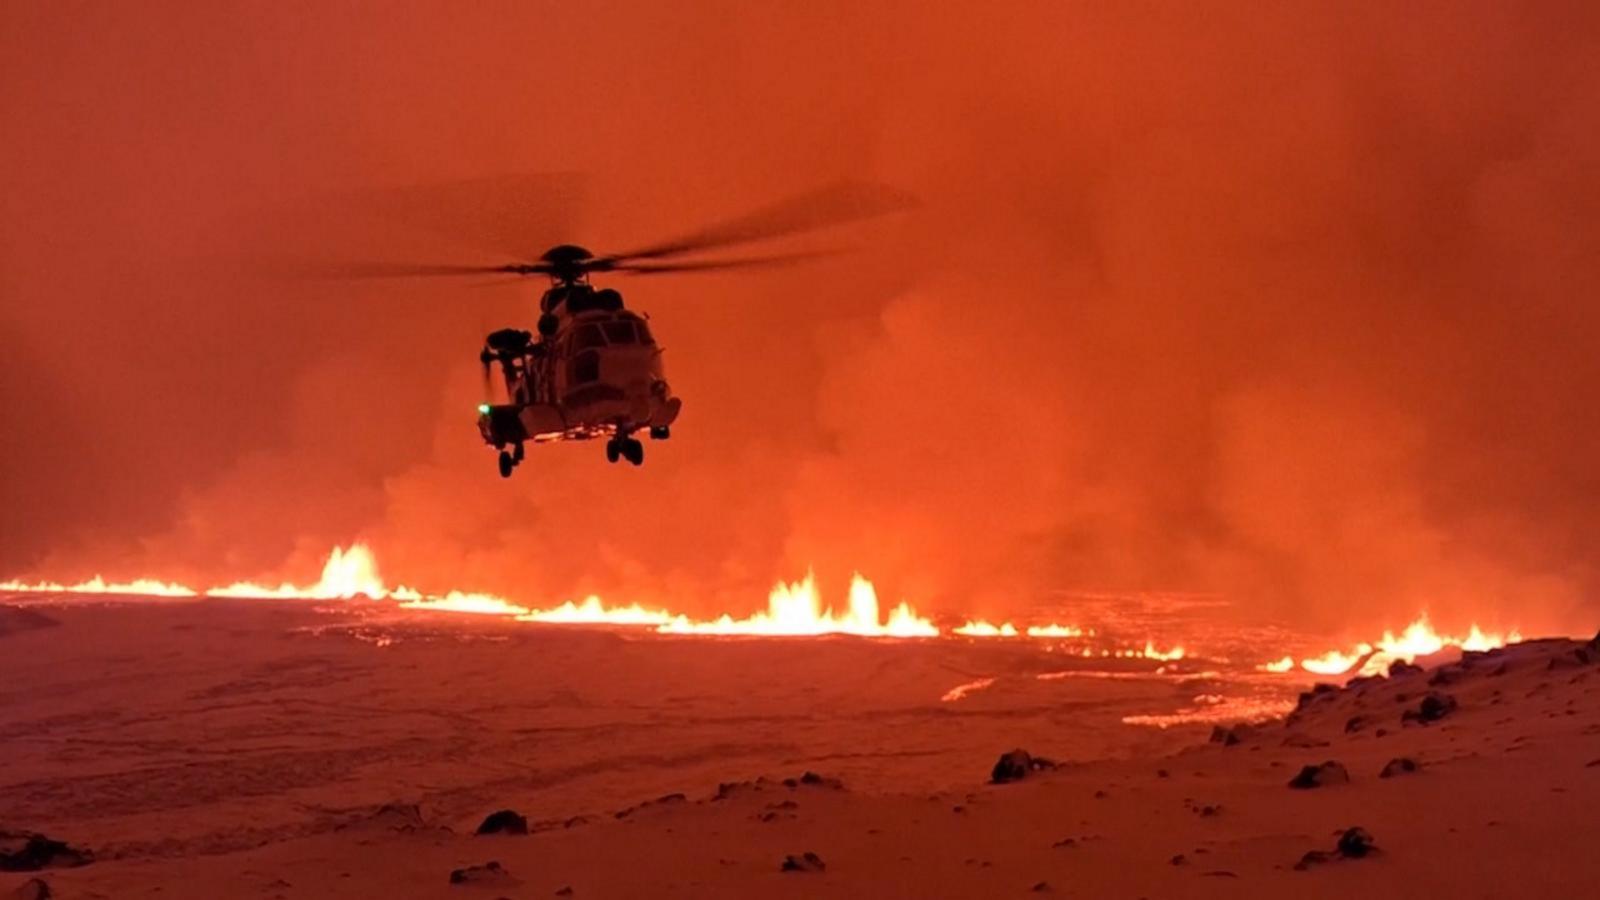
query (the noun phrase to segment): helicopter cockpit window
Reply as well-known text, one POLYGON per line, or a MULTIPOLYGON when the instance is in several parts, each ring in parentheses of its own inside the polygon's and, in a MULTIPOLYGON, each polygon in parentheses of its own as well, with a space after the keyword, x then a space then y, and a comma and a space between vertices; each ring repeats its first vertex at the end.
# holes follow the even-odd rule
POLYGON ((613 345, 627 345, 635 343, 633 323, 624 320, 604 323, 604 330, 607 341, 613 345))
POLYGON ((654 345, 654 340, 645 322, 641 320, 636 320, 633 324, 637 331, 639 343, 645 345, 654 345))
POLYGON ((577 328, 574 337, 574 350, 582 350, 605 346, 605 339, 599 326, 591 324, 577 328))

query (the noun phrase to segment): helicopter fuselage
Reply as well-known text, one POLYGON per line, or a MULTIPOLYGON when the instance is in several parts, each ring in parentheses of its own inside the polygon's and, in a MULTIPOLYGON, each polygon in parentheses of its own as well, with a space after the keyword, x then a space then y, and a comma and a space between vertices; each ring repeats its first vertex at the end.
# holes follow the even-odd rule
POLYGON ((643 429, 655 440, 666 439, 681 409, 681 401, 672 395, 663 370, 662 355, 645 317, 624 308, 614 291, 594 292, 585 285, 561 285, 546 294, 537 340, 526 332, 505 331, 491 335, 483 358, 500 361, 508 402, 480 406, 478 424, 485 442, 502 451, 502 474, 521 462, 524 442, 542 443, 608 437, 607 455, 613 462, 622 457, 637 465, 643 455, 642 445, 631 435, 643 429), (595 294, 610 295, 596 303, 595 294))

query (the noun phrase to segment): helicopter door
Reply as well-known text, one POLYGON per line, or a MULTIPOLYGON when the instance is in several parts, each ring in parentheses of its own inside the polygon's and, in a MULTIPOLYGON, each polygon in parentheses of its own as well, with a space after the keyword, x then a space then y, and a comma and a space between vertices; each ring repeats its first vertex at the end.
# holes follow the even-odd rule
POLYGON ((588 350, 578 354, 573 360, 571 370, 571 378, 574 386, 586 384, 598 381, 600 377, 600 358, 599 353, 593 350, 588 350))

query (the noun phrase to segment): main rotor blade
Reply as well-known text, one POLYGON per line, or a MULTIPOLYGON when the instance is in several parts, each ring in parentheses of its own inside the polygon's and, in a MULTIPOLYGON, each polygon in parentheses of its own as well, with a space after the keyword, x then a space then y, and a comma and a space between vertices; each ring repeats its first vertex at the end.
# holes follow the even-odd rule
POLYGON ((708 227, 670 241, 604 257, 599 261, 607 263, 623 263, 635 260, 653 259, 765 240, 871 218, 906 209, 914 204, 909 195, 881 185, 846 180, 769 206, 747 215, 708 227))
POLYGON ((754 268, 770 268, 796 264, 810 260, 833 255, 841 251, 833 250, 736 259, 651 263, 620 262, 608 267, 605 271, 639 275, 675 273, 754 268))
POLYGON ((481 265, 424 264, 373 262, 352 263, 336 262, 324 264, 299 264, 292 273, 303 277, 335 279, 403 278, 422 277, 453 277, 496 274, 517 275, 541 273, 546 269, 538 264, 481 265))

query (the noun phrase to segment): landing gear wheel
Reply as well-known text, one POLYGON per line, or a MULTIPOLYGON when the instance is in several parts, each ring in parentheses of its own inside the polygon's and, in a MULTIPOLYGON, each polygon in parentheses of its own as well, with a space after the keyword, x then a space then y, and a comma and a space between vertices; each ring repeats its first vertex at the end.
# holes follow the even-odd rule
POLYGON ((628 438, 622 442, 620 454, 636 467, 642 464, 644 457, 644 446, 638 439, 628 438))
POLYGON ((509 478, 517 463, 509 452, 502 450, 499 455, 498 460, 498 466, 500 474, 502 478, 509 478))
POLYGON ((615 464, 619 459, 621 455, 621 450, 618 439, 614 438, 607 442, 605 451, 608 462, 615 464))
POLYGON ((665 440, 671 437, 670 426, 652 426, 649 430, 649 434, 652 440, 665 440))

